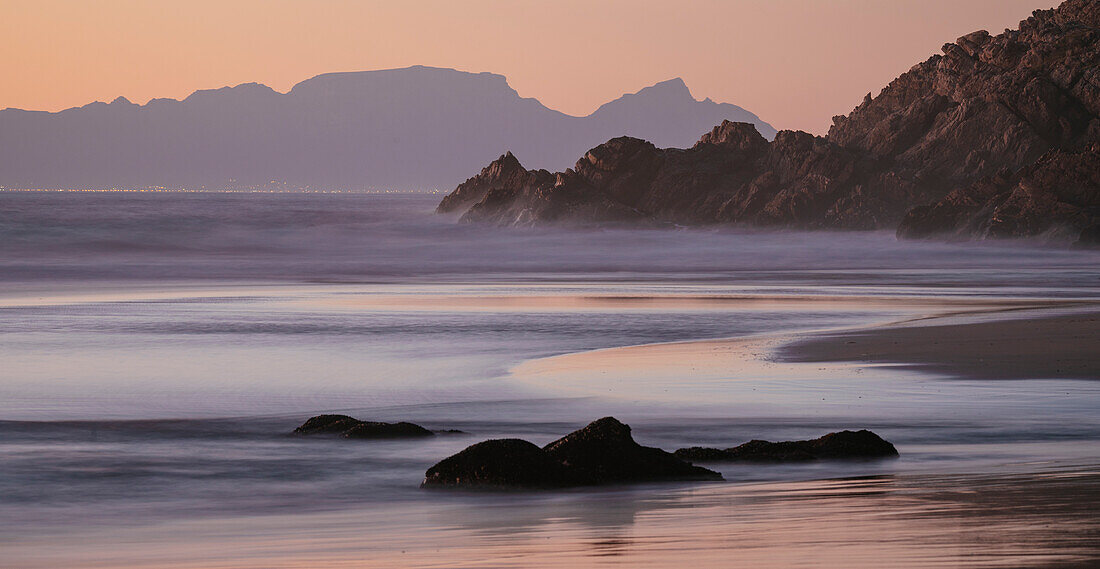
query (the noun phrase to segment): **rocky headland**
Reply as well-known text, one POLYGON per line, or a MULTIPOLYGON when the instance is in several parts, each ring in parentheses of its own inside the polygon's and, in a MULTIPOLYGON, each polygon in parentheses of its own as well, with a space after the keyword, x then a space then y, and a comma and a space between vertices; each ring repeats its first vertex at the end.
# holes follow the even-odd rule
POLYGON ((982 30, 962 37, 895 79, 876 96, 869 95, 849 115, 836 117, 826 137, 797 131, 781 131, 769 142, 750 124, 725 121, 688 149, 661 149, 644 140, 628 137, 615 138, 588 151, 573 168, 558 172, 525 169, 516 157, 506 153, 441 201, 439 212, 460 212, 463 221, 516 226, 551 224, 746 224, 787 228, 896 229, 899 237, 1003 238, 1045 236, 1089 243, 1100 230, 1100 4, 1092 0, 1068 0, 1056 9, 1037 11, 1017 28, 995 36, 982 30))

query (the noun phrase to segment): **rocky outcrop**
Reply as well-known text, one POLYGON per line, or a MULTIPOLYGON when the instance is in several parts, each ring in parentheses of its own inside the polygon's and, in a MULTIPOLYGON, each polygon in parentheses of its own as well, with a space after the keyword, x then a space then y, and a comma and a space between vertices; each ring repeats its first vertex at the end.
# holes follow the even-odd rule
POLYGON ((720 474, 684 461, 660 449, 641 446, 632 439, 630 427, 610 416, 596 421, 541 448, 529 442, 517 439, 490 440, 479 443, 441 461, 427 470, 422 487, 501 488, 548 488, 678 480, 721 480, 720 474))
MULTIPOLYGON (((873 160, 805 133, 782 131, 769 143, 750 124, 724 121, 689 149, 659 149, 644 140, 627 137, 616 138, 592 149, 571 169, 555 174, 536 170, 510 184, 500 183, 496 177, 479 175, 463 184, 441 204, 441 210, 450 210, 453 204, 481 194, 482 198, 467 209, 462 221, 517 226, 553 224, 626 223, 635 224, 709 224, 733 222, 791 226, 825 227, 830 207, 841 193, 852 192, 873 165, 873 160)), ((876 219, 851 222, 866 227, 875 227, 876 219)))
MULTIPOLYGON (((548 223, 633 222, 643 221, 643 216, 636 210, 596 192, 592 192, 586 182, 571 170, 556 175, 544 170, 523 170, 518 161, 509 153, 495 161, 478 175, 468 180, 440 203, 437 211, 443 213, 461 209, 463 203, 468 206, 461 219, 467 222, 484 222, 502 225, 531 225, 548 223)), ((605 143, 604 147, 620 142, 633 141, 638 139, 621 138, 605 143)))
POLYGON ((1014 173, 1006 170, 954 191, 933 204, 915 208, 908 213, 897 229, 898 236, 905 238, 953 237, 1006 238, 1042 235, 1092 246, 1089 233, 1100 225, 1100 142, 1079 152, 1052 150, 1034 164, 1014 173))
POLYGON ((522 187, 537 182, 537 178, 542 171, 527 171, 514 156, 511 152, 507 153, 483 168, 480 173, 461 184, 441 201, 437 208, 437 213, 447 213, 467 209, 472 205, 483 200, 490 191, 508 187, 522 187))
POLYGON ((420 425, 407 422, 388 423, 382 422, 361 421, 345 415, 331 414, 314 416, 293 431, 297 434, 307 435, 326 434, 337 434, 347 438, 369 439, 430 437, 436 434, 420 425))
POLYGON ((1100 29, 1095 0, 1068 0, 1055 10, 1038 10, 1017 29, 995 36, 983 31, 965 35, 894 80, 875 97, 869 95, 849 115, 836 117, 827 137, 781 130, 770 143, 749 124, 724 122, 689 149, 659 149, 640 139, 616 138, 589 151, 573 168, 557 174, 537 170, 503 180, 468 182, 446 199, 469 204, 462 220, 516 226, 562 223, 750 224, 786 227, 867 229, 896 228, 904 218, 902 237, 945 233, 978 238, 1037 235, 1058 227, 1060 234, 1077 234, 1099 223, 1093 145, 1100 142, 1100 29), (1075 175, 1069 188, 1057 177, 1060 169, 1075 175))
POLYGON ((753 440, 733 448, 723 449, 700 447, 683 448, 676 451, 674 455, 685 460, 720 462, 798 462, 820 460, 883 458, 899 456, 893 445, 869 430, 847 431, 830 433, 820 438, 811 440, 776 442, 753 440))
POLYGON ((569 485, 572 479, 564 466, 535 444, 519 439, 498 439, 477 443, 456 454, 444 459, 427 470, 422 487, 507 488, 551 488, 569 485))
POLYGON ((600 484, 670 480, 711 480, 722 479, 719 474, 701 467, 694 466, 661 449, 641 446, 632 439, 631 428, 612 417, 605 417, 544 446, 543 450, 570 471, 570 475, 576 482, 584 484, 600 484))

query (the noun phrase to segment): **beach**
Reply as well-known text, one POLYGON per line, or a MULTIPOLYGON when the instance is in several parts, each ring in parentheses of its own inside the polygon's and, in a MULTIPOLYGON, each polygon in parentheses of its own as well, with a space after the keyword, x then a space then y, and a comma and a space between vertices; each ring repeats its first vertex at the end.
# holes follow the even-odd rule
POLYGON ((988 379, 1100 379, 1100 310, 1094 305, 1084 305, 1066 314, 1052 315, 1043 311, 1024 311, 972 317, 970 322, 947 322, 937 319, 863 330, 817 334, 800 340, 784 348, 781 357, 787 361, 818 362, 857 362, 898 365, 953 377, 988 379))
POLYGON ((0 227, 0 466, 0 564, 7 568, 602 567, 663 567, 691 558, 697 567, 1088 567, 1100 559, 1095 543, 1100 441, 1100 389, 1089 347, 1095 337, 1096 253, 1018 244, 983 247, 895 242, 891 235, 495 230, 444 223, 430 215, 430 198, 262 196, 155 201, 124 196, 35 196, 18 203, 37 224, 0 227), (486 438, 521 438, 542 445, 609 414, 630 425, 635 441, 670 451, 687 446, 729 447, 754 439, 800 441, 844 429, 870 429, 897 446, 898 459, 767 465, 702 464, 723 474, 724 482, 648 484, 541 492, 475 493, 421 490, 426 468, 486 438), (320 412, 465 432, 416 440, 356 440, 291 436, 294 427, 320 412), (146 232, 167 202, 177 215, 154 240, 146 232), (990 356, 1011 360, 990 380, 980 374, 990 356), (271 214, 286 222, 276 232, 257 220, 271 214), (948 338, 958 350, 930 350, 948 338))
MULTIPOLYGON (((1093 513, 1100 503, 1100 427, 1093 411, 1100 398, 1095 382, 1064 379, 987 384, 964 373, 886 364, 919 362, 921 353, 860 351, 835 362, 788 356, 806 343, 866 338, 869 345, 893 346, 899 330, 929 342, 961 337, 983 346, 1031 325, 1083 340, 1084 348, 1068 341, 1046 355, 1063 361, 1079 357, 1096 331, 1093 304, 1074 301, 965 300, 914 298, 849 299, 701 294, 646 294, 635 284, 622 291, 576 293, 577 283, 555 287, 471 287, 443 296, 437 288, 320 287, 195 289, 194 296, 177 291, 190 310, 206 305, 221 312, 234 296, 253 304, 265 294, 267 327, 273 307, 290 310, 300 324, 305 305, 322 314, 410 315, 419 320, 453 296, 455 310, 474 314, 529 313, 591 320, 597 314, 729 314, 826 314, 874 305, 868 325, 824 333, 813 330, 584 350, 528 359, 511 368, 505 400, 482 396, 463 402, 346 407, 346 412, 387 420, 416 420, 434 428, 459 428, 470 433, 423 443, 288 439, 286 433, 303 415, 294 413, 235 418, 135 420, 0 421, 9 488, 24 476, 42 483, 7 494, 8 508, 22 520, 1 538, 6 566, 30 569, 61 566, 94 568, 330 567, 663 567, 691 554, 700 567, 794 567, 841 563, 850 566, 935 567, 1088 567, 1100 557, 1093 513), (695 444, 730 446, 751 438, 801 438, 843 428, 871 428, 898 444, 901 459, 774 466, 705 464, 722 472, 727 481, 502 494, 426 491, 415 488, 426 465, 479 439, 520 436, 541 444, 597 416, 612 413, 633 424, 639 442, 668 449, 695 444), (26 451, 29 442, 55 449, 48 455, 26 451), (47 487, 70 473, 68 492, 47 487), (146 502, 176 504, 169 511, 146 502), (944 403, 929 413, 928 400, 944 403)), ((99 313, 120 299, 96 297, 99 313)), ((158 307, 167 301, 159 296, 137 304, 158 307)), ((27 310, 25 297, 19 297, 11 310, 27 310)), ((42 297, 36 310, 57 304, 42 297)))

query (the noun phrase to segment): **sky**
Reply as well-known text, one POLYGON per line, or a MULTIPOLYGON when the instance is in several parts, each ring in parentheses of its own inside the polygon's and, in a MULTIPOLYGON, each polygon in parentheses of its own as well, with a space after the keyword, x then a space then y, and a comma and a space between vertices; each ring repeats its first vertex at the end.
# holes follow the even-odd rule
POLYGON ((503 74, 522 96, 537 98, 547 106, 573 115, 586 115, 603 103, 667 78, 682 77, 696 97, 741 105, 777 127, 825 133, 834 115, 848 113, 868 92, 875 94, 893 78, 933 54, 945 43, 979 28, 995 33, 1014 27, 1035 9, 1055 7, 1054 0, 402 0, 369 1, 329 0, 0 0, 0 106, 53 111, 123 96, 138 104, 157 97, 183 98, 194 91, 256 81, 284 92, 298 82, 321 73, 426 65, 503 74))

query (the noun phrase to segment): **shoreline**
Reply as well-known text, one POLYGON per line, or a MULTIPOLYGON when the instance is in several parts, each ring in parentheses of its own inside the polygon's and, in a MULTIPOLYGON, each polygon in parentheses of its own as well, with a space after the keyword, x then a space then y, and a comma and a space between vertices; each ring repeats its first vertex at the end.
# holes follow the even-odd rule
MULTIPOLYGON (((915 397, 949 415, 949 410, 979 404, 995 390, 999 398, 1026 405, 1051 387, 1035 384, 996 387, 998 379, 1072 381, 1100 379, 1100 358, 1094 353, 1100 333, 1100 303, 1085 300, 1072 303, 1042 301, 1013 306, 996 301, 966 309, 946 302, 939 311, 913 314, 899 319, 871 321, 851 327, 755 334, 734 337, 652 343, 575 352, 523 361, 509 369, 509 378, 524 385, 557 393, 621 400, 625 403, 677 404, 704 415, 777 416, 799 411, 824 416, 840 416, 857 411, 864 416, 885 419, 905 409, 905 402, 915 397), (924 380, 949 382, 933 389, 924 380), (955 380, 989 380, 975 384, 955 380)), ((1055 391, 1067 397, 1070 391, 1063 382, 1055 391)))
MULTIPOLYGON (((738 326, 738 312, 721 309, 760 301, 780 330, 725 340, 694 340, 603 349, 525 361, 558 374, 530 380, 555 390, 560 405, 528 398, 509 405, 409 401, 369 418, 467 430, 470 436, 418 442, 302 440, 276 433, 292 420, 240 417, 234 422, 202 425, 202 436, 180 436, 137 423, 105 436, 72 437, 76 425, 7 439, 8 461, 22 477, 7 500, 20 522, 0 538, 6 564, 26 569, 111 567, 140 569, 360 567, 484 567, 557 569, 576 566, 668 567, 702 550, 699 567, 750 566, 775 569, 824 564, 871 569, 888 559, 899 568, 997 566, 1009 556, 1020 566, 1089 567, 1099 558, 1094 517, 1100 489, 1095 412, 1100 384, 1079 382, 1056 390, 1057 382, 1027 383, 923 381, 916 371, 850 366, 776 362, 775 352, 791 341, 825 335, 1012 319, 1100 309, 1096 302, 1026 300, 883 299, 886 306, 857 311, 855 320, 839 318, 854 306, 868 308, 875 298, 760 298, 665 295, 656 300, 621 294, 558 294, 539 288, 540 294, 518 295, 508 306, 508 314, 559 307, 582 314, 594 303, 605 314, 624 304, 640 314, 680 314, 687 305, 722 321, 709 329, 690 319, 684 327, 691 335, 738 326), (616 487, 547 493, 471 494, 424 493, 415 487, 425 467, 479 439, 517 437, 541 443, 558 437, 565 423, 612 414, 635 426, 639 443, 669 450, 690 445, 727 446, 757 437, 778 440, 810 438, 841 428, 872 428, 897 445, 903 456, 891 462, 721 468, 729 484, 616 487), (57 491, 42 502, 24 499, 43 475, 55 477, 57 491), (54 444, 72 454, 26 455, 26 445, 54 444), (835 313, 823 321, 803 317, 815 303, 835 313), (613 397, 570 397, 574 387, 613 397)), ((360 325, 370 314, 438 306, 458 296, 463 319, 499 298, 498 289, 472 288, 465 295, 379 294, 334 304, 360 325)), ((288 296, 249 335, 267 344, 274 313, 297 322, 304 312, 331 321, 330 304, 288 296)), ((479 394, 497 395, 510 377, 494 377, 479 394)), ((164 304, 150 302, 158 326, 165 320, 164 304)), ((213 311, 190 316, 205 327, 213 311)), ((361 417, 354 406, 341 397, 342 409, 361 417)), ((296 333, 280 349, 309 337, 296 333)))
MULTIPOLYGON (((559 380, 566 374, 606 375, 609 369, 638 371, 651 375, 673 376, 689 369, 692 375, 727 376, 734 368, 743 374, 767 370, 768 375, 784 377, 796 372, 797 364, 838 364, 816 370, 825 376, 849 373, 851 367, 882 367, 969 379, 1100 379, 1100 356, 1095 353, 1100 345, 1100 303, 1088 300, 1047 300, 995 299, 958 303, 953 299, 940 299, 941 312, 902 319, 842 328, 769 333, 719 338, 647 343, 568 353, 525 361, 510 369, 512 377, 525 381, 559 380)), ((890 299, 899 304, 909 299, 890 299)), ((920 299, 932 304, 935 299, 920 299)))
POLYGON ((17 568, 82 567, 204 569, 208 567, 294 569, 317 567, 483 567, 556 569, 581 566, 666 567, 702 550, 699 567, 757 567, 770 569, 821 565, 871 569, 884 566, 910 568, 1001 567, 1010 553, 1013 567, 1093 568, 1100 552, 1094 537, 1098 524, 1093 512, 1100 501, 1100 474, 1092 465, 1077 465, 1035 473, 956 473, 867 476, 819 480, 753 482, 681 488, 653 487, 568 493, 553 498, 537 494, 445 496, 434 503, 405 503, 383 510, 356 508, 326 512, 235 515, 147 524, 93 526, 3 540, 7 561, 17 568), (103 549, 88 550, 87 542, 104 544, 103 549), (446 528, 444 532, 424 531, 436 527, 446 528))
POLYGON ((847 363, 891 366, 956 378, 991 380, 1002 379, 1100 379, 1100 307, 1090 303, 1075 310, 1054 314, 1041 310, 1031 314, 1003 311, 980 314, 995 318, 964 321, 977 314, 962 314, 962 322, 952 322, 950 317, 936 317, 869 328, 802 335, 776 349, 776 360, 783 363, 847 363))

